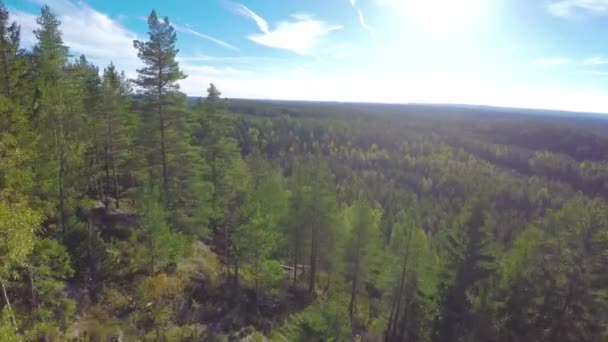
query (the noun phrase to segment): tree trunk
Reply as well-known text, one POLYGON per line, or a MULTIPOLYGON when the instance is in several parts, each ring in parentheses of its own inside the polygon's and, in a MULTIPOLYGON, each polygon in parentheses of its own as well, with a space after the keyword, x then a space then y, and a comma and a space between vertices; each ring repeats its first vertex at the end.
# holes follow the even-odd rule
MULTIPOLYGON (((7 49, 3 49, 2 54, 2 65, 4 73, 5 89, 4 89, 6 97, 10 99, 11 97, 10 78, 9 74, 8 55, 7 57, 8 51, 5 50, 7 49)), ((2 36, 4 39, 4 32, 2 36)), ((3 43, 7 45, 7 42, 3 43)))
POLYGON ((399 321, 400 311, 401 304, 405 285, 405 280, 407 272, 407 266, 409 262, 409 258, 411 235, 411 231, 408 231, 407 237, 406 248, 405 252, 403 256, 401 273, 400 275, 399 286, 394 297, 393 302, 389 324, 386 335, 387 337, 387 341, 392 341, 395 339, 396 329, 399 321))
POLYGON ((315 288, 316 275, 317 257, 317 228, 313 226, 311 240, 310 263, 309 286, 309 293, 314 294, 315 288))
POLYGON ((5 302, 8 312, 9 318, 13 327, 16 333, 18 330, 15 317, 12 308, 9 298, 7 294, 5 285, 4 281, 1 277, 0 280, 0 284, 2 288, 2 291, 5 302))
POLYGON ((165 206, 165 209, 168 209, 169 197, 169 186, 167 158, 166 150, 165 133, 164 120, 163 116, 162 111, 159 110, 161 132, 160 130, 161 138, 161 148, 162 166, 163 186, 165 206))
POLYGON ((154 275, 155 271, 156 253, 154 245, 154 241, 153 238, 152 233, 149 229, 148 232, 149 245, 150 253, 150 276, 154 275))
POLYGON ((297 274, 298 262, 298 258, 296 257, 294 257, 293 266, 293 278, 292 287, 295 289, 297 285, 297 274))
POLYGON ((298 236, 299 238, 299 228, 296 228, 296 231, 294 235, 294 257, 293 268, 294 266, 293 273, 293 288, 295 289, 297 285, 297 277, 299 258, 299 244, 300 242, 298 236))
POLYGON ((88 260, 89 276, 86 280, 87 288, 90 300, 96 300, 93 290, 92 292, 92 287, 95 286, 96 280, 96 271, 95 262, 96 258, 95 251, 93 247, 93 240, 95 236, 95 232, 94 228, 93 219, 89 216, 88 223, 88 240, 87 244, 88 252, 88 260))
MULTIPOLYGON (((108 111, 106 108, 105 112, 106 126, 104 150, 104 156, 105 182, 105 186, 106 190, 104 194, 109 192, 112 186, 111 184, 110 171, 110 148, 111 140, 110 131, 111 133, 110 124, 110 116, 108 111)), ((107 209, 109 205, 108 195, 106 195, 104 204, 107 209)))
POLYGON ((389 341, 397 341, 398 339, 397 333, 399 326, 399 322, 401 321, 401 317, 403 298, 399 297, 397 301, 397 305, 396 305, 392 323, 391 325, 391 329, 389 332, 389 341))
POLYGON ((259 311, 259 263, 257 260, 257 255, 256 257, 256 262, 254 267, 255 277, 255 295, 254 302, 255 312, 258 313, 259 311))
MULTIPOLYGON (((55 118, 56 129, 54 130, 55 136, 55 143, 59 150, 59 168, 58 172, 59 200, 60 221, 64 242, 67 234, 67 219, 65 209, 65 172, 66 162, 65 147, 66 141, 65 132, 62 119, 63 119, 63 115, 57 114, 55 118)), ((63 98, 60 93, 60 102, 63 103, 63 98)))
POLYGON ((158 107, 157 107, 159 119, 160 138, 161 152, 162 173, 163 181, 163 203, 166 211, 169 209, 169 199, 168 195, 169 191, 169 181, 166 149, 165 132, 165 118, 164 118, 162 98, 163 98, 162 83, 162 66, 163 65, 159 66, 159 71, 158 75, 159 79, 159 83, 157 92, 158 102, 158 107))
POLYGON ((330 271, 328 272, 327 273, 327 279, 325 287, 324 292, 325 293, 329 292, 331 285, 332 272, 330 271))
POLYGON ((356 310, 356 291, 358 283, 359 269, 359 259, 358 256, 355 262, 355 270, 353 275, 353 279, 351 285, 351 294, 349 306, 349 316, 351 323, 353 320, 353 316, 356 310))
POLYGON ((234 274, 233 281, 235 294, 235 298, 238 300, 240 295, 240 291, 239 274, 239 266, 238 258, 235 258, 234 267, 234 274))
POLYGON ((113 154, 113 149, 112 151, 112 174, 114 185, 113 183, 114 189, 115 205, 117 209, 120 208, 120 203, 119 184, 116 166, 115 161, 113 154))
POLYGON ((229 226, 229 222, 225 222, 223 225, 224 245, 225 264, 226 268, 226 279, 228 284, 231 278, 230 271, 231 260, 230 245, 230 237, 229 235, 230 231, 229 226))
POLYGON ((67 220, 65 210, 65 186, 64 181, 65 171, 65 158, 63 149, 62 145, 60 154, 59 181, 59 196, 60 204, 59 202, 60 208, 60 220, 63 238, 65 240, 67 237, 67 220))
POLYGON ((33 273, 31 267, 28 266, 28 274, 30 283, 30 287, 31 295, 32 305, 34 309, 37 308, 38 304, 37 302, 36 289, 34 283, 34 278, 33 273))
POLYGON ((409 317, 409 313, 412 301, 413 301, 414 293, 415 289, 411 289, 411 293, 407 293, 409 291, 406 291, 406 295, 405 305, 403 309, 403 313, 398 325, 399 325, 399 332, 397 338, 398 340, 402 340, 402 341, 406 340, 406 333, 407 325, 409 317))
MULTIPOLYGON (((104 205, 104 209, 108 207, 108 199, 106 195, 106 189, 108 188, 107 184, 107 180, 102 177, 97 177, 98 166, 100 169, 102 164, 101 159, 103 154, 100 150, 99 142, 95 141, 93 144, 94 149, 94 153, 91 162, 92 168, 94 172, 93 178, 96 189, 98 193, 98 199, 99 197, 104 205)), ((95 134, 95 132, 92 133, 95 134)))

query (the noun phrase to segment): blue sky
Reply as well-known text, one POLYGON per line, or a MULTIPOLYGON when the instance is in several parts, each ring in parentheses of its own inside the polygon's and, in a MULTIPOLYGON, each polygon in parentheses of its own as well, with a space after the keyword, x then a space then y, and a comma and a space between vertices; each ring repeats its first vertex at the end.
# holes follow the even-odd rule
POLYGON ((83 53, 102 68, 112 61, 131 76, 140 65, 132 45, 132 39, 146 39, 146 17, 153 8, 162 16, 168 16, 178 31, 179 62, 189 77, 181 83, 182 91, 194 96, 203 94, 209 83, 214 82, 227 97, 345 101, 459 103, 602 112, 608 112, 608 0, 234 0, 176 0, 172 1, 114 0, 5 0, 13 18, 22 25, 23 45, 30 48, 35 42, 32 32, 41 5, 47 3, 61 20, 64 39, 74 54, 83 53))

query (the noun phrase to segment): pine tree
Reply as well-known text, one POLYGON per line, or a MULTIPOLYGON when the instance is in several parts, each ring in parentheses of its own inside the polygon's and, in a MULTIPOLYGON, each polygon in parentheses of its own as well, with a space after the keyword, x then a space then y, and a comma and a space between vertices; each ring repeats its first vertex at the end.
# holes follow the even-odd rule
MULTIPOLYGON (((235 250, 235 257, 239 258, 240 262, 246 266, 250 266, 254 277, 256 309, 260 293, 260 284, 265 278, 264 270, 266 272, 272 254, 275 253, 282 240, 282 233, 280 225, 286 221, 288 206, 288 194, 284 186, 284 181, 280 173, 256 152, 247 160, 252 180, 251 188, 241 211, 241 223, 237 229, 234 240, 235 250)), ((283 272, 279 268, 279 273, 283 272)))
POLYGON ((215 113, 219 108, 222 102, 221 95, 221 93, 212 82, 207 90, 208 94, 205 103, 206 108, 207 112, 211 113, 215 113))
POLYGON ((177 262, 185 250, 185 241, 181 234, 173 232, 169 226, 165 212, 161 204, 158 200, 158 190, 154 190, 154 186, 147 186, 140 199, 142 216, 140 226, 141 239, 145 242, 144 252, 149 274, 153 275, 162 270, 166 267, 177 262))
POLYGON ((415 206, 399 212, 396 216, 396 220, 391 228, 392 236, 387 263, 387 267, 384 274, 388 279, 389 288, 387 290, 389 303, 388 308, 388 323, 385 330, 385 341, 428 340, 431 324, 434 318, 435 299, 436 295, 439 265, 437 257, 432 250, 429 239, 419 225, 415 206))
POLYGON ((41 204, 45 206, 45 213, 51 214, 57 208, 58 225, 63 236, 66 237, 70 205, 74 207, 75 186, 79 179, 78 175, 84 163, 84 155, 88 142, 84 104, 84 85, 82 81, 82 70, 78 64, 67 64, 67 48, 63 44, 59 28, 60 22, 47 6, 44 6, 37 21, 41 27, 34 32, 39 42, 34 48, 34 55, 38 68, 36 76, 36 100, 33 126, 39 136, 35 166, 37 189, 40 197, 47 200, 41 204))
POLYGON ((15 72, 18 55, 20 36, 20 27, 14 22, 9 25, 9 14, 2 0, 0 2, 0 80, 2 80, 3 86, 0 90, 5 97, 10 98, 14 95, 14 88, 18 78, 18 76, 15 72))
POLYGON ((349 232, 345 248, 346 277, 350 285, 349 317, 352 323, 355 318, 357 310, 357 294, 360 292, 362 284, 370 280, 372 260, 376 251, 380 245, 380 232, 379 227, 382 214, 381 210, 373 207, 362 193, 358 199, 349 207, 345 209, 344 216, 345 222, 349 232))
POLYGON ((131 91, 129 83, 124 74, 117 71, 113 64, 104 70, 101 90, 103 119, 101 138, 104 187, 114 201, 114 205, 119 208, 123 189, 120 182, 120 175, 128 176, 129 172, 135 171, 138 166, 138 159, 135 144, 135 138, 139 123, 135 114, 131 109, 130 101, 131 91))
POLYGON ((165 209, 169 209, 169 205, 171 201, 170 188, 171 171, 169 165, 169 131, 175 124, 174 119, 170 118, 171 106, 175 101, 176 94, 179 89, 178 81, 186 77, 179 68, 178 62, 174 59, 179 51, 175 46, 177 38, 175 30, 170 24, 168 18, 160 20, 154 10, 148 17, 149 40, 145 42, 136 40, 133 45, 138 51, 138 56, 146 66, 138 71, 138 77, 135 81, 149 101, 151 107, 157 117, 159 155, 162 172, 162 196, 165 209))
POLYGON ((290 226, 288 235, 291 241, 291 250, 294 266, 293 284, 296 285, 298 264, 308 257, 309 264, 308 281, 308 290, 312 295, 316 289, 317 272, 320 264, 327 265, 331 263, 330 259, 337 258, 334 252, 337 223, 337 205, 332 173, 327 164, 321 159, 308 156, 298 162, 294 167, 294 173, 292 177, 292 194, 290 206, 290 226))
POLYGON ((474 326, 470 299, 467 294, 482 280, 490 276, 493 272, 492 263, 494 259, 488 250, 488 237, 485 229, 486 215, 483 205, 479 203, 472 207, 466 224, 458 235, 452 235, 449 239, 449 249, 452 253, 449 268, 455 271, 454 281, 444 289, 440 318, 436 330, 438 338, 442 340, 458 339, 472 332, 474 326))
POLYGON ((18 90, 23 87, 20 80, 21 58, 18 54, 20 33, 19 28, 15 23, 9 25, 9 15, 2 1, 0 2, 0 80, 3 84, 0 90, 0 237, 0 279, 1 301, 3 309, 0 313, 0 338, 9 341, 21 340, 18 330, 17 318, 9 292, 9 281, 16 277, 18 269, 25 264, 36 243, 36 232, 43 216, 32 207, 30 195, 33 184, 31 165, 33 152, 32 135, 27 117, 18 90))
POLYGON ((21 298, 22 305, 27 303, 32 313, 24 323, 26 334, 29 340, 38 339, 45 340, 47 335, 52 335, 57 329, 65 330, 75 309, 75 302, 69 298, 64 290, 65 286, 65 281, 73 275, 74 271, 71 266, 70 257, 64 246, 51 237, 38 240, 27 262, 27 266, 23 271, 23 278, 28 280, 21 283, 23 293, 29 293, 30 297, 21 298))

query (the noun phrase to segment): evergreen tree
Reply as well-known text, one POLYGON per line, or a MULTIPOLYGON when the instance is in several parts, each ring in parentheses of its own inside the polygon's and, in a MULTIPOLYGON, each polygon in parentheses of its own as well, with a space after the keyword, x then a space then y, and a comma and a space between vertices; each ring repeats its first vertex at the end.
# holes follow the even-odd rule
POLYGON ((24 293, 30 293, 30 298, 20 298, 23 302, 27 303, 31 309, 31 316, 24 322, 25 328, 30 339, 37 339, 56 334, 58 329, 64 332, 75 309, 75 302, 68 297, 65 291, 65 281, 74 274, 68 253, 64 247, 54 239, 50 238, 38 240, 23 272, 23 280, 22 285, 25 289, 24 293))
POLYGON ((167 17, 161 21, 154 10, 148 17, 149 40, 145 42, 136 40, 133 45, 138 51, 138 56, 146 66, 138 71, 138 77, 135 81, 149 101, 150 109, 153 109, 157 119, 158 145, 159 149, 153 149, 152 155, 159 154, 162 171, 162 196, 165 209, 169 209, 169 205, 171 201, 170 188, 170 182, 172 175, 169 164, 169 146, 170 142, 169 131, 179 129, 175 127, 175 118, 170 118, 171 114, 176 115, 175 110, 171 107, 175 102, 179 86, 176 82, 186 77, 179 68, 179 65, 175 58, 179 51, 175 46, 177 39, 175 29, 171 26, 167 17))
POLYGON ((158 199, 158 191, 152 187, 148 187, 143 193, 140 201, 141 205, 140 211, 142 215, 140 227, 140 239, 145 247, 141 249, 143 255, 144 262, 150 275, 154 275, 168 266, 175 264, 185 252, 185 240, 181 234, 172 231, 168 224, 166 214, 161 204, 158 199))
POLYGON ((70 208, 76 205, 76 186, 81 179, 78 175, 84 163, 84 153, 89 143, 85 124, 86 120, 84 109, 84 85, 82 81, 82 69, 78 63, 67 65, 67 48, 63 44, 59 28, 60 22, 46 5, 37 20, 40 28, 34 31, 39 43, 34 47, 34 54, 38 68, 36 76, 36 95, 35 115, 33 125, 39 136, 34 168, 36 172, 35 179, 40 198, 46 200, 40 205, 44 205, 45 213, 52 214, 57 207, 57 223, 63 236, 66 237, 70 208))
POLYGON ((451 252, 451 259, 448 264, 448 272, 455 271, 453 282, 444 289, 441 311, 436 331, 437 337, 441 340, 460 339, 473 332, 474 324, 472 306, 469 295, 481 281, 492 274, 492 263, 494 259, 488 250, 489 243, 486 231, 486 215, 482 204, 476 204, 471 208, 468 220, 462 230, 448 237, 449 243, 448 247, 451 252))
POLYGON ((380 246, 380 220, 382 215, 382 211, 373 207, 363 195, 361 194, 357 200, 349 207, 344 210, 344 217, 349 234, 345 245, 346 278, 350 284, 350 298, 348 310, 351 323, 353 323, 357 309, 357 295, 361 290, 362 285, 370 281, 371 274, 370 270, 372 265, 374 256, 380 246))
POLYGON ((127 178, 130 172, 135 171, 139 166, 135 143, 136 135, 139 122, 131 108, 130 100, 131 92, 129 83, 124 74, 117 71, 112 63, 104 71, 102 85, 102 102, 103 122, 101 135, 102 155, 104 187, 109 196, 113 197, 115 207, 120 208, 120 200, 124 189, 121 185, 120 179, 121 175, 127 178))
POLYGON ((212 82, 207 90, 207 94, 208 94, 206 98, 205 104, 207 112, 211 113, 215 113, 219 108, 221 104, 222 100, 221 97, 221 93, 216 87, 212 82))
POLYGON ((252 182, 251 189, 243 206, 241 223, 236 232, 234 240, 236 257, 240 259, 243 264, 251 268, 254 277, 256 309, 260 293, 260 284, 267 276, 265 272, 269 268, 272 255, 276 252, 281 243, 282 233, 280 225, 285 222, 288 208, 288 194, 284 186, 284 181, 280 174, 256 152, 248 161, 252 182))
POLYGON ((2 0, 0 2, 0 80, 2 80, 3 86, 0 90, 5 97, 10 98, 15 95, 15 84, 18 80, 18 74, 16 73, 17 63, 19 62, 19 58, 18 54, 20 37, 20 28, 15 22, 11 23, 9 21, 9 14, 2 0))
POLYGON ((383 275, 388 278, 388 316, 388 323, 385 329, 385 341, 429 340, 436 307, 434 300, 436 296, 439 265, 437 257, 431 248, 430 240, 419 226, 419 221, 414 207, 399 212, 396 216, 396 220, 391 229, 392 235, 387 263, 388 267, 383 275))
POLYGON ((298 268, 307 255, 309 263, 308 282, 308 290, 312 295, 316 289, 317 271, 320 264, 331 264, 330 259, 338 257, 333 252, 336 245, 335 237, 337 228, 337 206, 332 175, 327 165, 323 160, 308 156, 295 164, 292 182, 292 199, 290 205, 290 226, 288 235, 291 241, 291 250, 294 266, 293 284, 296 284, 298 268))

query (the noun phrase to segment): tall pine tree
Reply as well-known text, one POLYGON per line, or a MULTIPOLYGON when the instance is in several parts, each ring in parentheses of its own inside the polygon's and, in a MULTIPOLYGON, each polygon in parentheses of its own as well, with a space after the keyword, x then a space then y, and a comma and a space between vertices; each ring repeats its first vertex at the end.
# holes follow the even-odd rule
POLYGON ((150 109, 154 111, 156 117, 159 149, 151 153, 152 156, 158 154, 160 158, 162 185, 162 197, 165 209, 169 209, 171 200, 170 189, 170 180, 172 176, 169 164, 169 146, 171 138, 168 131, 175 128, 175 119, 169 116, 176 113, 172 107, 175 103, 179 88, 178 81, 187 77, 182 73, 176 60, 176 56, 179 51, 175 45, 177 39, 175 29, 171 26, 167 17, 161 20, 153 10, 148 18, 149 40, 145 42, 138 40, 134 41, 134 46, 138 51, 138 56, 146 66, 137 70, 138 76, 135 82, 149 101, 150 109))

